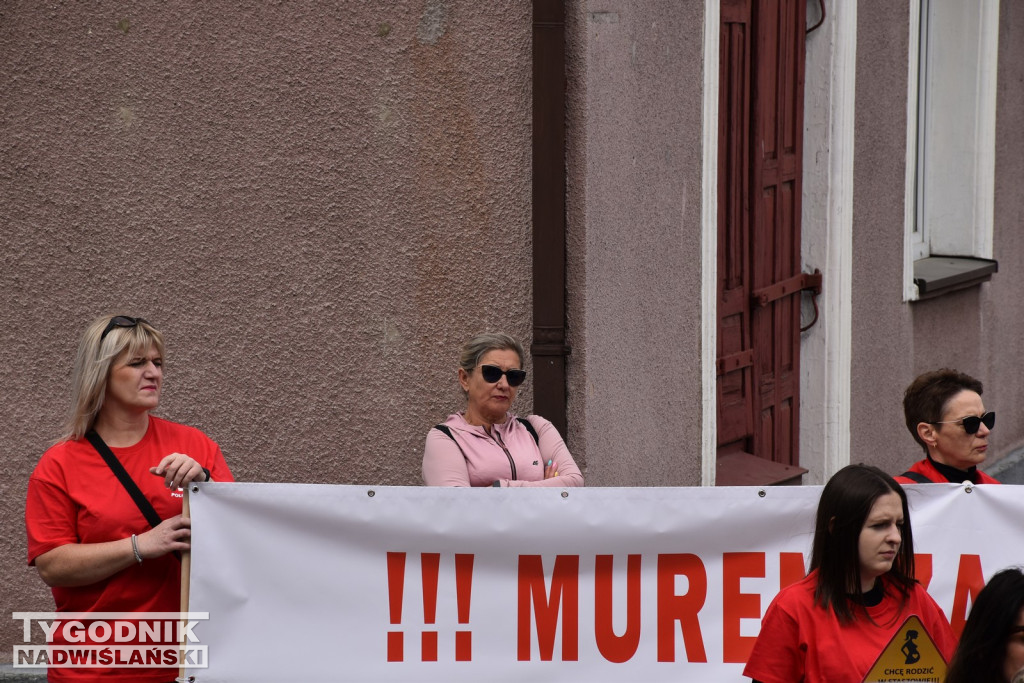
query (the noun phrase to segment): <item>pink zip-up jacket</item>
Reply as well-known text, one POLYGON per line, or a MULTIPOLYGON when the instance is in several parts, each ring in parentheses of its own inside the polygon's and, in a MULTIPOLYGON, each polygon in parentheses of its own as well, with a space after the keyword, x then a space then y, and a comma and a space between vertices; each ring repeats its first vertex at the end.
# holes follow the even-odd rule
POLYGON ((526 427, 517 420, 513 414, 508 413, 504 423, 492 425, 490 435, 482 427, 468 424, 461 413, 450 415, 444 424, 448 427, 454 440, 438 429, 431 428, 426 439, 422 468, 423 482, 429 486, 483 487, 487 486, 518 487, 575 487, 584 485, 583 477, 557 430, 548 420, 536 415, 526 417, 537 433, 539 438, 536 443, 526 427), (547 460, 553 460, 559 476, 544 480, 544 471, 547 460))

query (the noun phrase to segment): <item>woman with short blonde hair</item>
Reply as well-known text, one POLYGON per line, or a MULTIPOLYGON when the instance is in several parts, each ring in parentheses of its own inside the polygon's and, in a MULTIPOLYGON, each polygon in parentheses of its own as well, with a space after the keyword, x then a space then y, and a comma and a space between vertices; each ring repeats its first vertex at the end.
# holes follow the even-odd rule
POLYGON ((583 486, 583 477, 556 428, 547 420, 534 414, 520 419, 511 412, 511 405, 527 375, 523 367, 523 347, 515 338, 503 333, 482 333, 474 336, 464 344, 459 355, 458 380, 466 400, 465 408, 428 432, 422 466, 424 484, 437 486, 550 487, 583 486))

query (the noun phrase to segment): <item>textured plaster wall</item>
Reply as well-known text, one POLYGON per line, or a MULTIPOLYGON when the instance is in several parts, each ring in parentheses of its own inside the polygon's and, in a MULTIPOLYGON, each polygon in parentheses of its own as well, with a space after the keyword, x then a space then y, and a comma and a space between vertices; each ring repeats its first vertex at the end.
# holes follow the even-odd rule
POLYGON ((913 379, 913 331, 908 307, 902 303, 904 185, 905 165, 908 31, 908 10, 905 3, 874 1, 858 4, 853 222, 851 410, 851 462, 868 462, 893 472, 913 461, 915 444, 903 426, 901 400, 903 388, 913 379))
MULTIPOLYGON (((45 3, 11 0, 0 5, 0 396, 4 404, 0 490, 0 613, 51 608, 49 593, 25 562, 23 507, 27 478, 40 454, 58 436, 68 403, 70 371, 77 338, 88 320, 105 313, 143 315, 165 332, 168 350, 163 416, 198 426, 220 443, 237 477, 242 480, 416 485, 426 430, 462 404, 455 376, 457 346, 475 331, 504 329, 531 342, 530 139, 530 3, 522 0, 481 3, 440 0, 300 4, 219 0, 199 3, 45 3)), ((5 644, 18 636, 9 618, 0 628, 5 644)), ((527 387, 518 400, 519 412, 528 412, 533 400, 527 387)))
POLYGON ((994 254, 999 263, 1000 272, 993 277, 983 309, 987 325, 983 332, 981 342, 987 369, 985 397, 986 406, 999 411, 999 430, 992 436, 998 455, 1024 448, 1024 377, 1020 368, 1024 355, 1024 212, 1024 196, 1019 179, 1024 178, 1024 3, 1005 1, 1000 3, 999 64, 997 94, 994 223, 994 254))
POLYGON ((986 408, 999 411, 999 422, 990 440, 989 466, 1024 441, 1024 420, 1019 409, 1024 396, 1019 360, 1024 356, 1024 306, 1020 294, 1024 289, 1024 241, 1021 236, 1024 202, 1019 186, 1024 142, 1022 137, 1024 80, 1020 59, 1024 58, 1024 10, 1019 3, 1002 3, 997 105, 994 253, 1000 267, 989 283, 932 299, 907 304, 901 301, 905 156, 908 18, 905 3, 869 2, 858 5, 857 92, 854 219, 851 459, 875 464, 897 473, 922 454, 903 424, 901 399, 906 386, 921 372, 944 366, 955 367, 984 381, 986 408))
POLYGON ((700 274, 701 120, 703 57, 703 2, 598 3, 581 0, 567 3, 569 49, 568 192, 569 339, 573 349, 570 366, 569 420, 575 449, 586 453, 588 485, 691 485, 700 484, 700 274))

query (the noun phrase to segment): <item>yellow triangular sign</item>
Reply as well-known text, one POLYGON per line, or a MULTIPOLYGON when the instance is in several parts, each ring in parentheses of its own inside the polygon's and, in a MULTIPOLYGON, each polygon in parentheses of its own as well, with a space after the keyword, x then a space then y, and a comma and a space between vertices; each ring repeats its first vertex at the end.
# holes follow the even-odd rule
POLYGON ((910 616, 897 631, 865 678, 864 683, 914 682, 923 683, 939 683, 944 680, 947 667, 944 659, 918 617, 910 616))

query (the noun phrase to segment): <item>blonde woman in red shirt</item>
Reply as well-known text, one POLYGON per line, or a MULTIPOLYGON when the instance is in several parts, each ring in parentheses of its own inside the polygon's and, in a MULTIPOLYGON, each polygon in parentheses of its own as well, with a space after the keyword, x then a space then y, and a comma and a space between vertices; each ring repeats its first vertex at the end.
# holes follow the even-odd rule
MULTIPOLYGON (((43 454, 29 481, 25 518, 28 537, 28 561, 52 590, 57 613, 133 613, 178 612, 180 608, 180 552, 190 548, 190 519, 183 516, 183 488, 193 482, 233 480, 218 445, 197 429, 151 415, 159 404, 163 383, 164 342, 162 334, 144 319, 125 316, 108 316, 92 321, 81 338, 74 369, 72 410, 65 436, 43 454)), ((101 660, 98 667, 48 669, 49 681, 122 681, 164 683, 177 677, 178 667, 148 667, 104 668, 101 660)), ((54 646, 111 645, 91 640, 93 631, 82 631, 82 642, 63 628, 56 628, 54 646)), ((133 642, 116 642, 120 646, 132 646, 133 642)))

